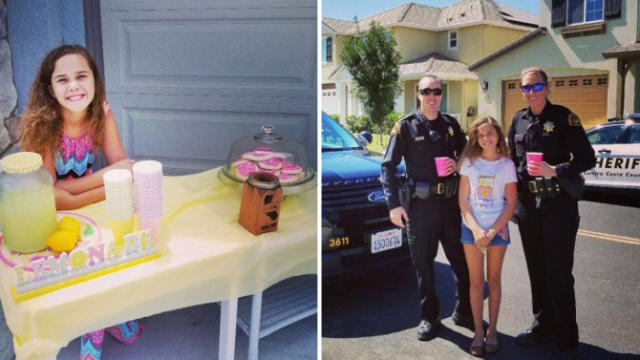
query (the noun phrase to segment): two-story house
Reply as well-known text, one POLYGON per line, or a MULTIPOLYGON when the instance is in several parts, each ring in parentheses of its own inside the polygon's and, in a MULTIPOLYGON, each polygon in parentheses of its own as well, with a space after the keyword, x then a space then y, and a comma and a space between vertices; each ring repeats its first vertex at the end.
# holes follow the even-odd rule
POLYGON ((395 111, 405 113, 413 112, 417 106, 416 89, 418 80, 427 73, 435 74, 443 80, 444 91, 441 109, 457 117, 465 129, 477 112, 478 80, 477 75, 470 71, 468 65, 476 62, 528 34, 537 27, 537 16, 488 0, 463 0, 446 7, 439 8, 413 3, 408 3, 367 17, 357 22, 324 18, 322 24, 322 107, 325 112, 339 115, 341 120, 350 115, 361 115, 362 111, 353 93, 354 83, 346 68, 339 61, 339 52, 346 38, 366 31, 374 21, 380 24, 392 34, 397 42, 396 49, 401 55, 400 76, 403 91, 395 100, 395 111))
POLYGON ((503 126, 509 126, 515 112, 526 106, 519 88, 521 68, 536 65, 544 68, 550 77, 551 91, 549 101, 567 106, 579 116, 585 129, 614 117, 640 111, 640 45, 640 7, 637 0, 541 0, 540 22, 541 27, 523 38, 472 64, 469 69, 477 73, 480 83, 486 84, 486 90, 478 90, 478 112, 492 115, 503 122, 503 126))

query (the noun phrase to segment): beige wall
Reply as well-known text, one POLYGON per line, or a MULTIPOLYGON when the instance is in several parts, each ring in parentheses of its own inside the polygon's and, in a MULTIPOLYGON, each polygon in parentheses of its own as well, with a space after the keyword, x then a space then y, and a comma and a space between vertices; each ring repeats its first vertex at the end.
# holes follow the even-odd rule
POLYGON ((392 30, 397 43, 396 50, 401 54, 401 62, 404 62, 416 59, 425 55, 432 51, 437 51, 438 37, 437 33, 429 31, 400 27, 395 27, 392 30))
POLYGON ((447 81, 448 91, 448 99, 447 97, 448 104, 448 108, 447 112, 451 114, 456 114, 461 115, 462 99, 462 81, 447 81))
POLYGON ((483 49, 485 40, 484 35, 483 26, 473 26, 464 28, 457 29, 458 46, 457 50, 448 50, 448 37, 449 31, 445 31, 441 32, 444 45, 442 53, 447 56, 460 61, 469 65, 482 58, 483 49))
POLYGON ((617 44, 628 44, 636 42, 638 38, 638 24, 639 6, 637 0, 622 0, 622 13, 620 18, 606 21, 607 33, 603 34, 578 37, 566 39, 562 37, 562 27, 552 28, 550 24, 551 14, 551 0, 541 0, 541 22, 549 31, 549 35, 554 41, 556 45, 571 67, 580 67, 607 71, 609 75, 607 117, 616 117, 622 110, 623 114, 635 111, 640 111, 635 105, 635 91, 637 74, 637 67, 628 73, 625 82, 624 109, 620 109, 621 81, 617 73, 617 59, 606 59, 602 58, 602 52, 617 44))
MULTIPOLYGON (((551 11, 551 0, 541 0, 541 25, 547 28, 548 33, 539 37, 476 69, 480 81, 484 80, 489 82, 489 90, 485 94, 478 87, 478 108, 480 114, 486 114, 501 119, 502 93, 501 80, 518 79, 520 70, 526 67, 536 65, 545 69, 551 77, 599 74, 608 74, 607 117, 615 117, 620 112, 619 101, 621 94, 621 83, 617 71, 617 59, 605 59, 601 53, 615 45, 635 42, 638 35, 638 1, 622 0, 622 18, 606 21, 607 33, 603 34, 566 38, 562 37, 561 28, 550 28, 551 11)), ((636 66, 627 73, 623 114, 639 110, 635 97, 640 67, 636 66)))
POLYGON ((404 109, 405 113, 410 113, 416 110, 416 87, 419 80, 408 80, 404 82, 404 109))
POLYGON ((484 38, 483 57, 489 55, 502 48, 507 44, 509 44, 521 38, 530 32, 526 31, 514 29, 510 29, 493 26, 484 26, 484 38))
MULTIPOLYGON (((328 63, 322 63, 322 78, 323 80, 327 79, 330 74, 340 65, 339 58, 338 60, 339 49, 341 49, 344 44, 345 38, 344 36, 339 36, 333 35, 332 58, 332 62, 328 63)), ((317 55, 320 56, 321 52, 317 55)))
POLYGON ((458 50, 449 50, 448 45, 449 31, 445 31, 439 32, 439 44, 441 53, 447 56, 460 61, 469 65, 492 53, 529 33, 529 30, 519 30, 486 25, 479 25, 455 29, 458 33, 458 50))

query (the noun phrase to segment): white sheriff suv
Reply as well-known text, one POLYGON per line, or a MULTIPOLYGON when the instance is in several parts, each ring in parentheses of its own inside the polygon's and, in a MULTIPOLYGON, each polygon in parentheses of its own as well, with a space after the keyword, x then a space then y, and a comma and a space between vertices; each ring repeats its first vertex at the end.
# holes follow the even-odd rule
POLYGON ((596 156, 596 167, 583 173, 587 187, 593 189, 601 188, 628 189, 640 190, 640 113, 634 113, 627 116, 624 120, 616 119, 611 119, 606 123, 592 128, 586 131, 588 139, 594 149, 596 156))

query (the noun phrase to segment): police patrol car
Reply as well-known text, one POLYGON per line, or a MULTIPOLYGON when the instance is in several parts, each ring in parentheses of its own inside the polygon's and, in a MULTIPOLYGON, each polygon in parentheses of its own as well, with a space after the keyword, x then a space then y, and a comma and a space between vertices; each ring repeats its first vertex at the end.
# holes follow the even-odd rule
POLYGON ((583 173, 587 187, 593 189, 604 188, 640 190, 640 113, 629 114, 624 120, 613 119, 604 124, 599 125, 586 131, 587 136, 596 154, 596 164, 594 168, 583 173))
MULTIPOLYGON (((340 280, 346 277, 364 274, 408 260, 409 256, 406 233, 392 224, 389 218, 389 212, 379 179, 382 157, 367 150, 362 139, 354 137, 351 133, 323 112, 321 126, 322 148, 322 272, 325 283, 340 280)), ((405 172, 403 163, 399 167, 399 173, 405 172)))

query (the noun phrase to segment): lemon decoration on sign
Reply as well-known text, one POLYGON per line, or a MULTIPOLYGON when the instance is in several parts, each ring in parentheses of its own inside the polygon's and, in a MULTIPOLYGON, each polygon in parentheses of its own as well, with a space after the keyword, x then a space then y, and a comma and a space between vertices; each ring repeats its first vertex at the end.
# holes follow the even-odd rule
POLYGON ((72 231, 68 230, 58 230, 48 237, 47 244, 51 250, 58 252, 64 252, 73 250, 78 239, 78 234, 72 231))
POLYGON ((61 230, 68 230, 73 232, 77 234, 77 236, 80 236, 81 232, 81 224, 78 220, 74 218, 69 216, 65 216, 59 221, 58 225, 58 229, 61 230))
POLYGON ((65 252, 73 250, 81 234, 81 223, 76 219, 69 216, 64 216, 58 223, 58 230, 47 238, 47 244, 51 250, 58 252, 65 252))

